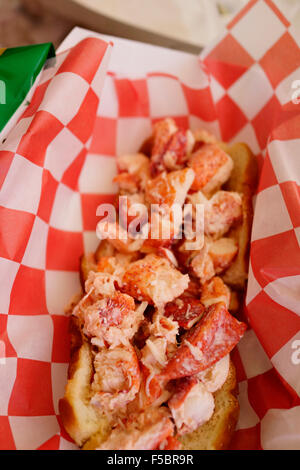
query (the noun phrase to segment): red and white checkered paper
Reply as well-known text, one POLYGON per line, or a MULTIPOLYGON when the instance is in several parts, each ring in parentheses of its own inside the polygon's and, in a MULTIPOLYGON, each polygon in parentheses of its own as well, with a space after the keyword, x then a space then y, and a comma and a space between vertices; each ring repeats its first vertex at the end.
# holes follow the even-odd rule
POLYGON ((260 160, 261 176, 256 202, 251 249, 251 262, 245 314, 251 325, 233 354, 238 376, 241 413, 231 449, 300 449, 300 252, 299 247, 300 227, 300 106, 291 102, 293 81, 300 78, 300 35, 270 0, 252 0, 228 27, 226 34, 198 58, 189 54, 114 38, 114 47, 94 33, 76 28, 61 46, 55 63, 50 62, 40 76, 31 102, 0 148, 0 342, 0 449, 76 449, 61 425, 58 410, 58 399, 63 396, 69 358, 68 319, 64 314, 64 308, 71 296, 79 290, 78 259, 81 253, 96 248, 96 208, 100 202, 112 202, 116 188, 111 183, 115 170, 115 155, 136 151, 151 131, 152 122, 170 115, 183 127, 205 127, 229 142, 246 141, 260 160))

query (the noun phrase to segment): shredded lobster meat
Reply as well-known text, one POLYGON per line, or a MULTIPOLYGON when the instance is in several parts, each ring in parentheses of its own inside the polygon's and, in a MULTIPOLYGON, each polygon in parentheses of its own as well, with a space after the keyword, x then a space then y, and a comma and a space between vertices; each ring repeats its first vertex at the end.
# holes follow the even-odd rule
POLYGON ((147 149, 148 155, 140 153, 118 157, 119 174, 114 178, 126 200, 126 205, 118 205, 118 219, 113 222, 107 221, 97 227, 98 234, 102 239, 86 281, 84 295, 72 311, 80 321, 82 333, 92 346, 94 373, 91 384, 91 403, 99 412, 110 416, 113 431, 98 449, 148 449, 173 450, 181 447, 178 436, 194 430, 210 419, 214 411, 214 392, 224 385, 229 371, 229 354, 242 337, 246 327, 228 312, 232 292, 219 276, 230 266, 238 252, 237 242, 230 237, 230 229, 242 220, 242 199, 240 194, 223 190, 222 185, 229 179, 233 166, 232 158, 219 146, 216 137, 203 129, 193 132, 179 128, 171 118, 154 123, 153 135, 142 148, 147 149), (186 216, 194 225, 198 203, 204 207, 204 238, 189 248, 190 239, 176 239, 186 216), (135 239, 130 231, 130 224, 136 214, 131 211, 136 204, 143 204, 140 223, 159 233, 155 239, 135 239), (175 203, 181 208, 185 202, 191 205, 191 211, 177 220, 171 216, 170 237, 164 238, 162 234, 175 203), (149 226, 147 218, 151 204, 159 205, 149 226))
POLYGON ((121 346, 107 349, 101 349, 96 355, 94 361, 95 373, 91 388, 94 394, 90 403, 100 407, 106 412, 116 412, 116 410, 125 406, 133 400, 138 392, 140 387, 141 377, 140 369, 138 359, 134 348, 130 345, 125 347, 121 346))

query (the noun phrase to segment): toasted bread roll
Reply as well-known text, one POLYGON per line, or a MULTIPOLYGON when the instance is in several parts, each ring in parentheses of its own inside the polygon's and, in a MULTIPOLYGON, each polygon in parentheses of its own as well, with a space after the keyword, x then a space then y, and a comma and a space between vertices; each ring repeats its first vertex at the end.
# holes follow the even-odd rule
POLYGON ((226 235, 236 241, 239 247, 238 253, 235 259, 231 265, 222 276, 225 283, 237 289, 243 289, 248 276, 249 254, 250 243, 253 214, 253 208, 252 199, 256 189, 258 173, 256 159, 247 145, 242 143, 238 143, 229 147, 225 144, 221 145, 231 157, 234 163, 233 170, 229 179, 224 188, 225 190, 237 192, 242 195, 243 211, 243 222, 232 230, 226 235))
POLYGON ((71 357, 68 372, 68 381, 65 392, 64 398, 60 400, 59 405, 60 414, 65 428, 76 444, 80 446, 94 434, 99 431, 103 437, 106 435, 109 429, 107 419, 102 415, 97 412, 95 407, 90 404, 90 385, 93 372, 91 348, 90 344, 83 339, 77 320, 71 316, 70 330, 71 340, 71 357))
POLYGON ((82 255, 80 259, 80 279, 81 285, 84 291, 84 289, 85 281, 87 280, 89 272, 92 271, 97 271, 97 266, 94 254, 92 253, 87 253, 89 254, 82 255))

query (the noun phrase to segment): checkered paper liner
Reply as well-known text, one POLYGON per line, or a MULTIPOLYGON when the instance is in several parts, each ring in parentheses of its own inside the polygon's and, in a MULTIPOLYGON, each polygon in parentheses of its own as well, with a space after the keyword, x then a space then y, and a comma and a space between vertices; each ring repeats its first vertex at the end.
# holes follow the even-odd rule
POLYGON ((112 202, 116 189, 111 181, 116 169, 114 155, 136 151, 150 132, 154 121, 171 115, 179 125, 194 129, 202 126, 229 142, 246 141, 258 157, 261 174, 256 202, 251 248, 251 262, 245 314, 251 325, 233 354, 238 376, 241 412, 236 432, 231 445, 231 449, 255 449, 300 448, 300 320, 299 316, 300 284, 300 209, 299 192, 300 170, 300 106, 291 102, 292 82, 300 76, 300 35, 270 0, 254 0, 232 21, 224 35, 198 58, 191 55, 115 38, 112 48, 108 38, 76 27, 59 49, 56 61, 51 61, 39 77, 30 104, 0 147, 0 275, 1 283, 0 306, 0 449, 77 449, 61 425, 57 401, 63 396, 69 358, 68 321, 63 309, 73 294, 79 290, 78 259, 83 251, 92 251, 96 246, 96 208, 101 202, 112 202))

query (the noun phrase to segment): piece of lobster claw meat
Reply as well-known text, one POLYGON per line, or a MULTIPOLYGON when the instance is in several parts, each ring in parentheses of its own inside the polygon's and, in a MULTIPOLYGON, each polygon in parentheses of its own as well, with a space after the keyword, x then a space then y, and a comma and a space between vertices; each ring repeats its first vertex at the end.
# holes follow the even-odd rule
POLYGON ((179 435, 191 432, 196 429, 210 419, 214 411, 214 399, 212 393, 207 390, 204 384, 199 381, 196 377, 187 377, 181 379, 176 382, 176 390, 168 402, 168 405, 175 423, 179 435))
POLYGON ((191 330, 187 332, 178 348, 159 375, 159 379, 162 383, 166 383, 171 380, 187 377, 198 373, 206 369, 211 366, 229 353, 240 340, 244 333, 247 327, 245 323, 240 322, 229 313, 224 302, 220 302, 209 307, 206 311, 202 318, 191 330))

